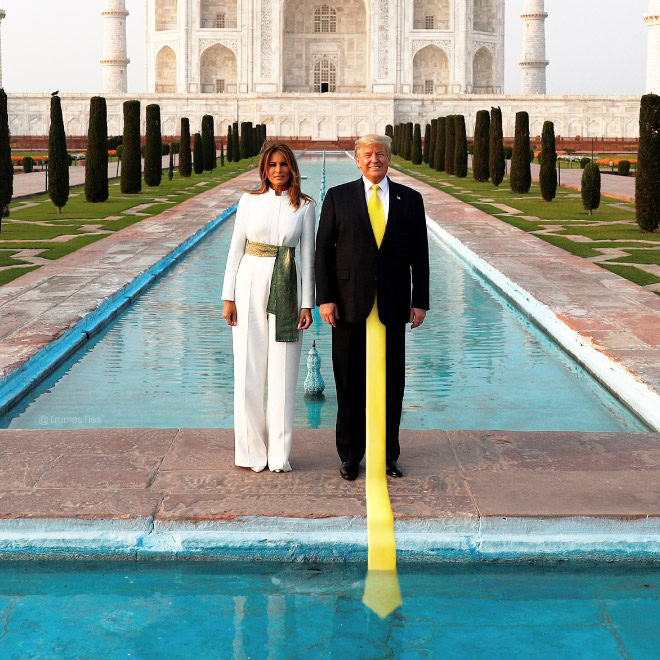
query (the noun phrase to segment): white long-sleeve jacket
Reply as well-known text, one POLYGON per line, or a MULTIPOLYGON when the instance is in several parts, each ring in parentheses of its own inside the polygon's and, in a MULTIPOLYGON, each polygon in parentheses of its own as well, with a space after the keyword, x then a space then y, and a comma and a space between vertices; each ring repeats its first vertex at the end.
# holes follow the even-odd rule
POLYGON ((315 203, 302 200, 299 209, 295 210, 289 202, 288 192, 284 191, 278 196, 270 187, 266 193, 259 195, 244 193, 239 202, 237 209, 234 229, 227 260, 222 295, 223 300, 234 300, 236 278, 241 261, 245 253, 246 240, 273 245, 301 248, 296 250, 296 260, 300 265, 300 273, 302 285, 302 308, 313 308, 315 303, 314 253, 315 249, 315 203))

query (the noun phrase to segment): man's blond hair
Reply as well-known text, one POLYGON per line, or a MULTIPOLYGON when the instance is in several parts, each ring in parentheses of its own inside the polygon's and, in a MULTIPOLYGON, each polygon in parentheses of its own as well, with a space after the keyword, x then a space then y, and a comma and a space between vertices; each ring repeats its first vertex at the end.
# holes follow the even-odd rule
POLYGON ((388 159, 391 160, 391 149, 392 141, 390 137, 386 135, 370 134, 357 139, 355 145, 355 157, 357 158, 360 150, 369 146, 377 145, 382 146, 386 149, 388 159))

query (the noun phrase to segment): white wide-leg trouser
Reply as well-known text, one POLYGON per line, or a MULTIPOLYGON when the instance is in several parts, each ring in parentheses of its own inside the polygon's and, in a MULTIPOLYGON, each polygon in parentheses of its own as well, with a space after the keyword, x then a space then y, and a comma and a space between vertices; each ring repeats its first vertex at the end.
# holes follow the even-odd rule
MULTIPOLYGON (((289 457, 292 443, 296 388, 302 345, 302 337, 296 342, 275 342, 276 317, 266 312, 275 257, 260 257, 246 254, 242 259, 236 278, 235 299, 237 311, 237 325, 233 327, 234 377, 235 465, 263 469, 290 471, 289 457), (265 409, 266 382, 268 387, 268 401, 265 409)), ((298 306, 301 301, 301 282, 298 276, 298 306)))

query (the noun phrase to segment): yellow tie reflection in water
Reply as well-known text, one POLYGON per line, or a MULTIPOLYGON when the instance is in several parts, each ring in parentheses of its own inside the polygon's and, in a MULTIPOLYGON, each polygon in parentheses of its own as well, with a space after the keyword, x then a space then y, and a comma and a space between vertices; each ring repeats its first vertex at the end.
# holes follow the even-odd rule
MULTIPOLYGON (((366 485, 368 540, 368 568, 363 603, 382 618, 386 617, 402 603, 396 567, 396 549, 393 526, 393 518, 387 486, 386 471, 386 327, 380 322, 376 300, 366 323, 366 485)), ((380 187, 374 184, 368 207, 369 215, 376 240, 379 248, 385 231, 385 217, 382 203, 377 193, 380 187)))

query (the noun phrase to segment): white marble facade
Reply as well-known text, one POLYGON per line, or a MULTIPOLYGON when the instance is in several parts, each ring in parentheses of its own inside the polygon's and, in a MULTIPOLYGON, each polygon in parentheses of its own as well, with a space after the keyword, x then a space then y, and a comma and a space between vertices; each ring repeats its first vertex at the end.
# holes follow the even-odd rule
POLYGON ((502 93, 504 80, 504 0, 147 0, 147 91, 153 93, 213 94, 256 93, 336 93, 443 94, 502 93))

